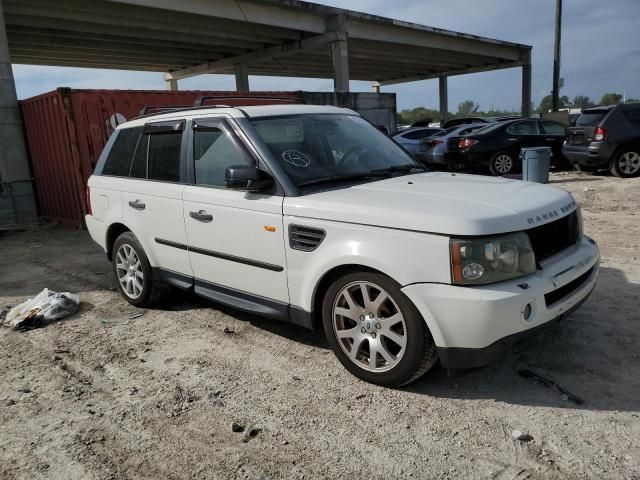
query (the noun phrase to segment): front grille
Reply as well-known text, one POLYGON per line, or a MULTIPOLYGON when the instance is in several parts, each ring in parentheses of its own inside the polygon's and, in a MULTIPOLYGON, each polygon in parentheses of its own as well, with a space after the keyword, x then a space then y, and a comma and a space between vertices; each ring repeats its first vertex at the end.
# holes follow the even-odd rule
POLYGON ((586 282, 593 272, 595 267, 593 267, 583 274, 567 284, 557 289, 545 294, 545 302, 547 307, 551 306, 562 299, 570 294, 577 289, 586 282))
POLYGON ((577 210, 569 215, 547 224, 527 230, 534 253, 537 262, 541 262, 557 254, 575 244, 579 241, 580 233, 579 216, 577 210))
POLYGON ((324 239, 326 234, 324 230, 320 229, 298 225, 289 225, 289 244, 292 249, 309 252, 316 249, 324 239))

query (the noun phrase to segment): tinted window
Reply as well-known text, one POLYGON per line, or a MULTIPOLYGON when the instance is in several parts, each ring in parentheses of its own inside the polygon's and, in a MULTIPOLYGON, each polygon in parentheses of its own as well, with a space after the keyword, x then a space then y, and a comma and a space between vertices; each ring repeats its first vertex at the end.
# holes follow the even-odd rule
POLYGON ((578 118, 576 122, 576 126, 597 126, 601 121, 607 114, 609 110, 599 110, 593 111, 583 112, 578 118))
POLYGON ((537 126, 535 121, 524 121, 520 122, 517 122, 509 126, 507 130, 509 134, 520 135, 537 135, 538 133, 537 126))
POLYGON ((129 176, 135 178, 147 178, 147 159, 149 140, 149 135, 143 135, 140 139, 137 146, 132 164, 131 169, 129 176))
POLYGON ((250 163, 248 156, 237 146, 229 134, 217 128, 203 130, 197 130, 194 134, 194 147, 195 175, 196 184, 223 186, 225 185, 225 178, 226 168, 230 166, 248 164, 250 163))
POLYGON ((180 182, 180 154, 181 148, 182 132, 172 132, 170 133, 157 133, 149 135, 148 162, 148 179, 172 182, 180 182))
POLYGON ((541 124, 544 133, 552 135, 565 135, 565 126, 559 123, 551 121, 542 121, 541 124))
POLYGON ((623 110, 623 113, 628 120, 633 124, 636 125, 640 125, 640 106, 639 108, 635 108, 623 110))
POLYGON ((102 171, 102 175, 123 176, 128 176, 134 151, 142 128, 128 128, 119 130, 111 151, 109 153, 102 171))

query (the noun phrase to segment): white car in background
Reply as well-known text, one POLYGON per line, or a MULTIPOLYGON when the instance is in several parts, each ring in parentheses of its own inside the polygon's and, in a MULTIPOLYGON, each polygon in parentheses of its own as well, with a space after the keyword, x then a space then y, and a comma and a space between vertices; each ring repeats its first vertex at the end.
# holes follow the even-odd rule
POLYGON ((219 303, 310 328, 320 324, 339 361, 358 378, 393 388, 416 380, 439 360, 446 368, 475 367, 495 361, 511 343, 557 320, 584 301, 596 284, 599 256, 597 244, 583 233, 579 207, 569 193, 547 186, 506 179, 446 173, 429 173, 396 144, 353 111, 332 107, 296 105, 184 109, 135 119, 119 126, 109 141, 87 186, 89 212, 85 219, 91 235, 111 259, 118 288, 127 302, 143 308, 164 299, 169 286, 187 290, 219 303))
POLYGON ((422 140, 435 134, 443 130, 438 127, 411 127, 392 136, 392 139, 404 147, 407 151, 413 155, 415 155, 420 145, 422 140))

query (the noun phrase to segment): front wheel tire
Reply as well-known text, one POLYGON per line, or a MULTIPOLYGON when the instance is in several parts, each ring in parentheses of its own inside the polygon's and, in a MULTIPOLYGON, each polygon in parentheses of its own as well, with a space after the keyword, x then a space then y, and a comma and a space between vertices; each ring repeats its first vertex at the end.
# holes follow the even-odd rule
POLYGON ((398 284, 385 275, 369 272, 357 272, 338 278, 327 290, 323 303, 323 323, 326 336, 335 354, 344 367, 357 377, 368 382, 387 387, 398 387, 411 383, 429 370, 437 360, 437 351, 430 333, 421 315, 409 299, 402 293, 398 284))
POLYGON ((131 232, 123 232, 116 240, 112 248, 113 268, 118 289, 127 302, 137 307, 150 307, 156 305, 169 291, 169 286, 154 272, 144 251, 136 236, 131 232))

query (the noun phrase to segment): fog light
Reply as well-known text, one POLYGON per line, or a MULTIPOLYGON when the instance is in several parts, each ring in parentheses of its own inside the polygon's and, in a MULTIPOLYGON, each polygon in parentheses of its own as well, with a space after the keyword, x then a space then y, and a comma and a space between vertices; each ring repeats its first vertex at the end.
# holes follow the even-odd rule
POLYGON ((484 273, 484 267, 477 263, 470 263, 463 268, 462 273, 463 277, 468 280, 476 280, 480 278, 484 273))
POLYGON ((524 307, 523 313, 523 317, 524 321, 528 321, 530 319, 532 312, 532 307, 530 303, 526 303, 528 304, 524 307))

